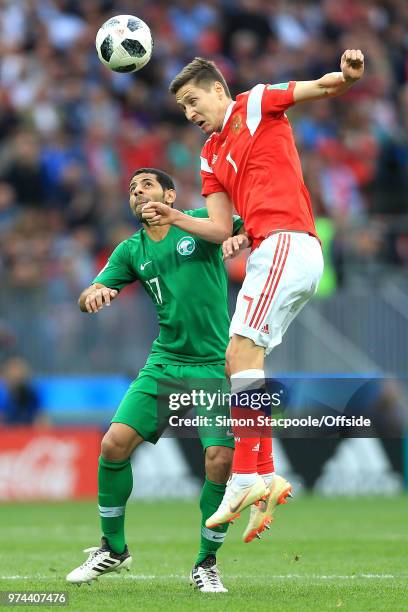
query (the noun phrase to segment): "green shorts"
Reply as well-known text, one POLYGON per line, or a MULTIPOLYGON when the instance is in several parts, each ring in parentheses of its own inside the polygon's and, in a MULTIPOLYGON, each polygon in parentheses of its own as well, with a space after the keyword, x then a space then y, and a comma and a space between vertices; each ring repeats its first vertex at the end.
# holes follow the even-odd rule
MULTIPOLYGON (((160 401, 160 409, 158 399, 158 393, 162 391, 168 380, 169 388, 175 388, 184 381, 191 381, 195 379, 206 379, 224 389, 226 383, 224 365, 186 365, 164 364, 147 364, 140 371, 138 376, 130 385, 111 422, 123 423, 135 429, 143 439, 154 444, 157 442, 167 425, 167 419, 173 414, 169 407, 169 403, 160 401)), ((227 425, 215 428, 198 427, 198 434, 204 449, 211 446, 221 446, 234 447, 234 439, 227 425)), ((228 418, 230 413, 228 405, 217 409, 217 414, 228 418)), ((205 414, 205 409, 197 408, 196 415, 205 414)))

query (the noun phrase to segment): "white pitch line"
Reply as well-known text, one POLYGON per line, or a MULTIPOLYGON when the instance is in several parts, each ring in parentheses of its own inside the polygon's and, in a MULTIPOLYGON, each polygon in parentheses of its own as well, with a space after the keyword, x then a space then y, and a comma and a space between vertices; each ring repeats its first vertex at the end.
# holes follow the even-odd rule
MULTIPOLYGON (((376 574, 366 574, 345 575, 330 575, 308 574, 291 574, 269 575, 267 579, 286 580, 300 579, 303 580, 340 580, 373 579, 407 579, 408 575, 376 574)), ((120 575, 111 573, 102 578, 124 580, 161 580, 166 579, 185 580, 189 577, 185 575, 170 574, 166 575, 152 575, 134 574, 120 575)), ((29 576, 15 575, 1 575, 0 580, 49 580, 53 578, 59 580, 64 577, 54 574, 52 575, 33 575, 29 576)), ((227 574, 227 578, 234 579, 243 579, 250 580, 259 579, 259 575, 240 575, 228 576, 227 574)))
MULTIPOLYGON (((17 575, 1 575, 0 580, 33 580, 31 581, 40 580, 49 580, 53 578, 60 580, 64 578, 64 575, 59 575, 56 573, 52 575, 33 575, 29 576, 17 575)), ((123 578, 121 579, 143 580, 151 580, 159 578, 153 575, 131 575, 127 576, 111 575, 109 574, 103 578, 116 579, 123 578)), ((163 578, 185 578, 185 576, 168 575, 163 578)))
MULTIPOLYGON (((282 575, 269 575, 268 578, 281 580, 282 579, 308 579, 331 580, 343 579, 344 580, 367 579, 394 579, 399 578, 404 579, 408 578, 408 575, 375 574, 336 575, 301 574, 286 574, 282 575)), ((174 574, 154 576, 126 575, 122 576, 115 574, 109 574, 105 577, 112 579, 121 579, 121 578, 134 580, 141 579, 186 579, 186 575, 174 575, 174 574)), ((227 579, 243 579, 250 580, 259 579, 259 575, 238 575, 228 576, 228 574, 224 574, 227 579)))

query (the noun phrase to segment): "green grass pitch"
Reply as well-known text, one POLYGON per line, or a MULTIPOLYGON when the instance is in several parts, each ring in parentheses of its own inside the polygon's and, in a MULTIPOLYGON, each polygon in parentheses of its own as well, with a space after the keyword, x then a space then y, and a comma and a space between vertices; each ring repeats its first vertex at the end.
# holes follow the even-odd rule
POLYGON ((225 544, 219 553, 218 560, 224 582, 229 589, 229 594, 201 594, 188 585, 188 574, 196 554, 199 528, 199 513, 195 503, 182 501, 130 503, 127 512, 128 544, 133 556, 133 571, 104 577, 97 582, 79 587, 65 583, 65 574, 85 559, 82 549, 99 543, 99 524, 94 502, 17 504, 5 504, 0 507, 1 540, 0 555, 0 590, 69 591, 69 609, 77 611, 169 610, 296 610, 305 612, 340 609, 349 611, 408 610, 408 497, 391 498, 326 499, 305 496, 292 500, 277 511, 275 524, 263 539, 246 545, 239 540, 246 521, 246 514, 231 527, 225 544))

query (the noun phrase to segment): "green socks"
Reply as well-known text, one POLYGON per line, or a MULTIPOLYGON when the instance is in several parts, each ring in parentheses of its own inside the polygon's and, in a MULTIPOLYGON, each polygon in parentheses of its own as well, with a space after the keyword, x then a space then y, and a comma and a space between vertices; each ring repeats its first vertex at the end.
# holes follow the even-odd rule
MULTIPOLYGON (((131 493, 133 485, 133 478, 130 460, 119 462, 113 462, 106 460, 101 455, 99 459, 98 480, 98 500, 102 531, 113 551, 120 554, 124 551, 126 543, 124 529, 125 509, 126 503, 131 493)), ((222 500, 225 490, 225 484, 216 484, 206 478, 200 498, 200 508, 202 513, 200 550, 196 562, 198 564, 211 554, 215 554, 223 543, 229 525, 228 523, 212 529, 205 527, 205 520, 216 511, 222 500)))
POLYGON ((126 544, 124 530, 125 509, 126 503, 131 493, 133 485, 133 478, 131 465, 129 459, 122 462, 111 462, 99 456, 98 483, 98 495, 99 511, 101 519, 101 529, 111 548, 115 552, 121 554, 124 550, 126 544))
POLYGON ((225 484, 217 484, 211 481, 206 478, 202 491, 200 499, 200 508, 202 513, 200 551, 195 564, 197 564, 204 560, 210 554, 215 554, 224 541, 229 523, 221 525, 212 529, 208 529, 205 525, 205 521, 217 510, 222 500, 226 486, 225 484))

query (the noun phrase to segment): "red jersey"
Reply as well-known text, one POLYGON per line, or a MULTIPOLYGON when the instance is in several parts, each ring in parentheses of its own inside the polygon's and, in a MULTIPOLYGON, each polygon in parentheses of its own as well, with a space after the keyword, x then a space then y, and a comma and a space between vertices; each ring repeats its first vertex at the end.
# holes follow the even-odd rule
POLYGON ((254 248, 274 230, 297 230, 317 236, 309 193, 304 183, 300 161, 290 124, 284 111, 294 103, 293 94, 295 82, 276 85, 258 84, 248 92, 240 94, 228 109, 221 132, 214 132, 205 143, 201 156, 202 196, 218 192, 227 192, 238 213, 244 220, 246 231, 252 240, 254 248))

